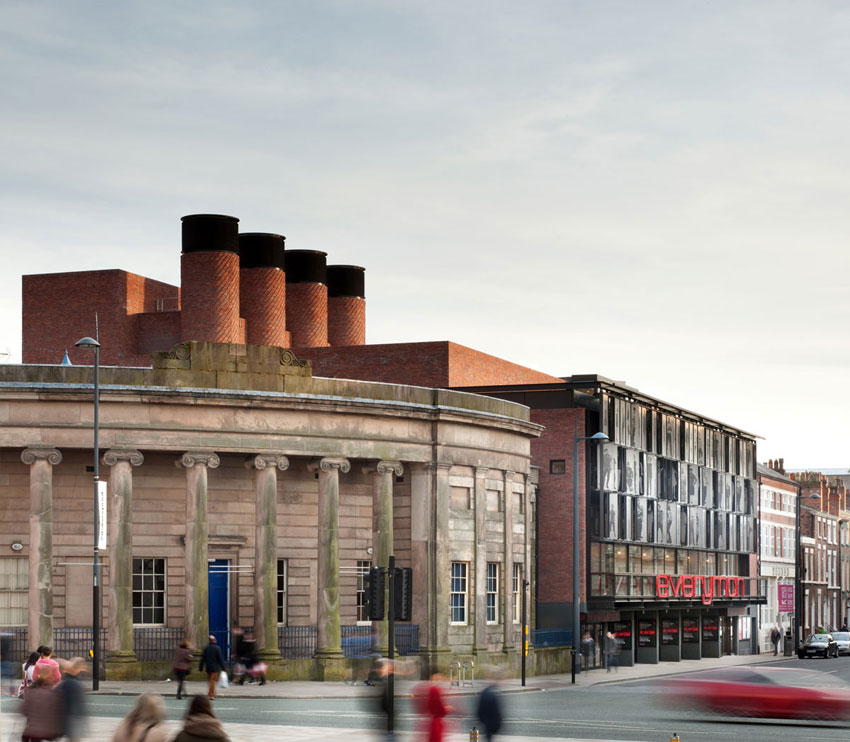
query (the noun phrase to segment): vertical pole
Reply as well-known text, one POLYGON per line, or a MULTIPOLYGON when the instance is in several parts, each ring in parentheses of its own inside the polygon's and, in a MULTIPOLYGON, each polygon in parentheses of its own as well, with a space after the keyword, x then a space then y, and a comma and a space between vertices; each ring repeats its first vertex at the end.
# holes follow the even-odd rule
POLYGON ((100 570, 98 545, 99 523, 98 485, 99 481, 99 347, 94 346, 94 417, 93 421, 94 433, 94 526, 93 559, 93 658, 92 689, 96 692, 99 688, 100 660, 100 570))
POLYGON ((530 583, 522 577, 521 580, 521 587, 522 591, 521 598, 521 613, 522 635, 521 658, 521 684, 524 688, 526 684, 526 666, 528 647, 527 603, 527 589, 530 583))
POLYGON ((579 566, 580 556, 579 542, 580 538, 579 521, 579 476, 578 472, 579 464, 579 446, 582 439, 578 435, 578 424, 576 421, 574 441, 573 480, 573 635, 572 672, 573 676, 580 670, 577 666, 577 651, 580 639, 580 570, 579 566))
POLYGON ((394 729, 394 652, 395 592, 396 588, 395 579, 395 555, 389 555, 388 584, 389 603, 387 607, 388 627, 388 672, 386 685, 387 701, 387 733, 392 736, 394 729))
POLYGON ((798 486, 796 500, 796 553, 795 576, 795 622, 793 636, 793 642, 795 653, 798 649, 801 641, 801 629, 803 618, 803 593, 802 580, 804 569, 802 557, 801 538, 801 490, 798 486))

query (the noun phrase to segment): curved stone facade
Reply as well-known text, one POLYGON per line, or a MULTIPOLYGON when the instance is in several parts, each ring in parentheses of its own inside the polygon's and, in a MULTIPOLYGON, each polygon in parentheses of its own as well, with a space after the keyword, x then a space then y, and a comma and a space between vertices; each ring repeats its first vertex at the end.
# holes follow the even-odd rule
MULTIPOLYGON (((100 413, 101 478, 109 482, 108 548, 104 555, 104 615, 110 658, 132 657, 133 628, 141 623, 178 628, 198 647, 210 629, 209 564, 225 564, 228 576, 226 602, 229 625, 252 626, 266 658, 275 667, 287 665, 278 652, 278 625, 318 627, 313 677, 339 677, 343 656, 340 626, 358 623, 358 572, 368 563, 383 565, 392 552, 398 566, 413 568, 413 624, 418 625, 420 654, 445 666, 456 653, 520 652, 514 576, 532 577, 533 528, 530 441, 540 433, 524 406, 475 395, 424 388, 310 377, 309 367, 279 348, 189 342, 156 357, 153 369, 101 368, 100 413), (142 574, 148 561, 157 575, 149 589, 142 574), (451 575, 462 568, 466 576, 464 586, 451 575)), ((18 558, 29 560, 28 644, 51 643, 55 628, 91 626, 90 568, 82 566, 93 545, 91 367, 6 366, 0 370, 0 549, 10 555, 13 541, 24 544, 18 558)))

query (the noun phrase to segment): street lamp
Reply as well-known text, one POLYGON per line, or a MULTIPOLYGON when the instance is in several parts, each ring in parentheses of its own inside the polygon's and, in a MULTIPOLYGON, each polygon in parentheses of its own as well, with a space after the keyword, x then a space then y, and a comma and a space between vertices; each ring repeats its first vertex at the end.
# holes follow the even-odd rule
POLYGON ((798 485, 798 494, 796 500, 796 549, 797 555, 795 567, 795 608, 794 649, 798 651, 802 636, 802 630, 804 618, 804 607, 803 602, 804 596, 803 584, 804 569, 802 554, 801 531, 801 508, 803 499, 820 499, 820 495, 811 493, 803 497, 800 485, 798 485))
POLYGON ((75 347, 94 349, 94 376, 93 380, 94 398, 93 432, 94 466, 94 498, 93 502, 94 520, 93 553, 93 658, 92 689, 96 691, 99 687, 100 661, 100 580, 99 545, 101 526, 100 520, 99 473, 99 354, 100 342, 90 337, 84 337, 75 343, 75 347))
POLYGON ((573 469, 573 638, 572 671, 573 680, 578 669, 577 662, 577 651, 579 644, 580 614, 580 554, 579 543, 580 539, 579 516, 579 484, 578 465, 579 461, 578 454, 580 441, 605 441, 609 440, 608 436, 601 431, 591 436, 581 436, 575 435, 573 450, 574 454, 573 469))

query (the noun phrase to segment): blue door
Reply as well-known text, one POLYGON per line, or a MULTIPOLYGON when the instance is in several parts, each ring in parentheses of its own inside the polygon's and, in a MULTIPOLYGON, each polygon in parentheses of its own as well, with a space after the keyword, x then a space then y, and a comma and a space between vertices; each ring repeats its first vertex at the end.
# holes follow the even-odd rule
POLYGON ((215 637, 225 659, 228 663, 230 658, 229 607, 229 560, 223 559, 209 560, 208 588, 209 592, 209 623, 210 633, 215 637))

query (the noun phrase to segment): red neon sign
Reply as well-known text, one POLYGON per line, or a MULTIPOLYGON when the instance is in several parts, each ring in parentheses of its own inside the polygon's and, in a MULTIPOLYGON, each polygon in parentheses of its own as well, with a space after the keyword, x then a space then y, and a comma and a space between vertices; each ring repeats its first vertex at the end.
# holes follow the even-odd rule
POLYGON ((741 577, 727 576, 667 575, 661 574, 656 576, 656 596, 660 598, 696 598, 698 587, 703 605, 710 605, 715 597, 742 597, 746 595, 745 579, 741 577))

